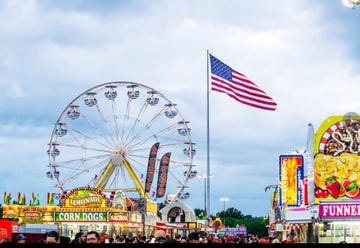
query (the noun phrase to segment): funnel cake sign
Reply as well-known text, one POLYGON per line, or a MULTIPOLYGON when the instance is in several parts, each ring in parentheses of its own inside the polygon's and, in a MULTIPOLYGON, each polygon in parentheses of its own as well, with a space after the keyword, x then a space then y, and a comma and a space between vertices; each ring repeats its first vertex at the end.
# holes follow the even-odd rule
POLYGON ((338 204, 325 204, 323 203, 319 205, 319 217, 325 219, 334 218, 359 218, 360 216, 360 204, 350 204, 352 203, 346 204, 347 203, 343 204, 342 203, 338 204))

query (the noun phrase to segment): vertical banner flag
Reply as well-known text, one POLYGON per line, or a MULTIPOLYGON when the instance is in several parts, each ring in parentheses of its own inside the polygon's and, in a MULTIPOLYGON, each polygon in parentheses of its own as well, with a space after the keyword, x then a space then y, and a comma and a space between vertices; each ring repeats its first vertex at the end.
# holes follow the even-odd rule
POLYGON ((24 205, 23 200, 23 196, 19 191, 18 194, 18 204, 20 205, 24 205))
POLYGON ((47 195, 47 205, 54 205, 54 200, 53 193, 48 192, 47 195))
POLYGON ((36 194, 32 193, 32 197, 31 200, 30 205, 35 205, 35 195, 36 194))
POLYGON ((9 198, 10 195, 8 193, 4 192, 4 204, 10 205, 9 204, 10 201, 9 198))
POLYGON ((145 185, 145 192, 148 193, 150 192, 151 187, 154 175, 155 169, 156 160, 158 148, 159 146, 159 142, 156 142, 151 148, 148 162, 148 166, 147 171, 145 185))
POLYGON ((7 200, 7 204, 10 205, 12 198, 12 193, 9 193, 8 196, 7 200))
POLYGON ((166 189, 167 180, 168 170, 169 166, 170 158, 171 153, 165 153, 161 159, 159 169, 158 176, 157 187, 156 198, 160 198, 164 196, 166 189))
POLYGON ((211 73, 210 77, 211 83, 211 89, 218 92, 224 93, 237 101, 242 103, 246 105, 265 110, 275 111, 277 105, 273 99, 269 96, 254 83, 251 81, 244 75, 236 71, 229 66, 225 64, 212 55, 210 53, 210 59, 211 73))
POLYGON ((38 193, 36 196, 35 205, 39 206, 40 204, 40 197, 38 193))

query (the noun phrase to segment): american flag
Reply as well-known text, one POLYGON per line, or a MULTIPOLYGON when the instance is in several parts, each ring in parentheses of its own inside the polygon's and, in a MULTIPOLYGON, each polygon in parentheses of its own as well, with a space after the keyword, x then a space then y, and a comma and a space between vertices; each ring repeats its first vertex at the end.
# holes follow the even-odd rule
POLYGON ((250 106, 266 110, 275 111, 277 105, 273 99, 269 96, 254 83, 250 80, 244 75, 236 71, 229 66, 225 64, 212 55, 210 53, 211 77, 211 88, 212 90, 224 93, 228 95, 237 101, 250 106))

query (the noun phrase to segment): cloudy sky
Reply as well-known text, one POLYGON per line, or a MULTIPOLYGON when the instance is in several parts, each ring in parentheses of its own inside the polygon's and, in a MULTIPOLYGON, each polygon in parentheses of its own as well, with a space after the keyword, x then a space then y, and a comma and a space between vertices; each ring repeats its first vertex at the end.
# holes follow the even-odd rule
MULTIPOLYGON (((270 192, 263 191, 266 186, 277 183, 279 155, 306 148, 308 123, 312 123, 316 131, 320 124, 329 116, 359 111, 360 53, 360 9, 350 9, 343 6, 341 0, 293 0, 261 1, 245 0, 238 1, 208 0, 105 1, 83 0, 60 1, 34 0, 2 0, 0 4, 0 114, 0 190, 7 192, 24 192, 29 198, 32 192, 38 193, 45 202, 45 193, 54 191, 53 182, 46 177, 48 158, 46 153, 54 123, 69 102, 86 90, 99 84, 112 81, 127 81, 138 82, 154 88, 176 103, 182 115, 189 121, 197 151, 194 161, 200 174, 206 174, 206 128, 207 50, 221 60, 247 76, 274 99, 279 106, 275 112, 256 109, 240 104, 224 94, 210 91, 210 144, 211 184, 210 207, 212 215, 223 210, 223 205, 219 198, 224 197, 230 198, 225 207, 235 207, 244 214, 267 216, 270 202, 270 192)), ((191 197, 186 203, 196 208, 204 208, 203 180, 194 178, 189 189, 191 197)))

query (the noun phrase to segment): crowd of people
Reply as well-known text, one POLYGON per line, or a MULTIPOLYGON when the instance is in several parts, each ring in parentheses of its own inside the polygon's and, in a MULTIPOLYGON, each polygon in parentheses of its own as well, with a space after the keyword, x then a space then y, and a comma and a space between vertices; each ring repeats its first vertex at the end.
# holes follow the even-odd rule
MULTIPOLYGON (((208 234, 204 232, 190 232, 188 235, 184 236, 177 234, 173 237, 167 234, 162 230, 158 230, 154 234, 147 237, 140 234, 136 236, 130 237, 126 235, 115 235, 114 237, 110 237, 107 235, 102 235, 95 231, 90 231, 86 233, 80 232, 76 234, 73 240, 68 237, 62 236, 61 237, 57 231, 50 231, 44 234, 44 237, 35 243, 56 244, 91 244, 95 243, 134 244, 160 243, 161 244, 186 244, 203 243, 222 244, 231 243, 235 244, 250 243, 264 244, 277 243, 284 243, 275 238, 263 237, 259 238, 254 235, 242 236, 238 235, 232 236, 228 236, 224 235, 220 236, 216 234, 208 234)), ((27 237, 21 233, 16 236, 16 242, 19 244, 27 243, 27 237)), ((0 241, 0 243, 10 243, 9 239, 5 238, 0 241)), ((296 236, 294 239, 287 242, 297 243, 296 236)))

